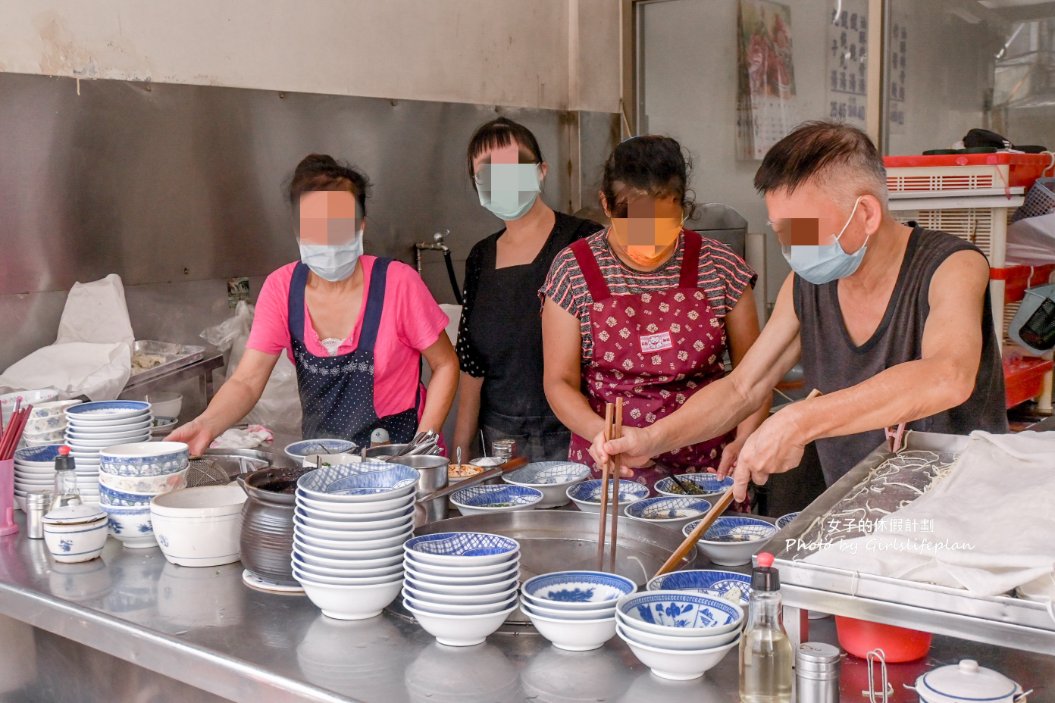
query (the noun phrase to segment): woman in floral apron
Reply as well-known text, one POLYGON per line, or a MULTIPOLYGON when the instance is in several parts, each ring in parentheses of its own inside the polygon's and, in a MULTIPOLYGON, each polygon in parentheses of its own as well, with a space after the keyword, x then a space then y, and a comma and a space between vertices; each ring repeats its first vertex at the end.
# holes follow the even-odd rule
MULTIPOLYGON (((644 427, 673 412, 698 390, 723 375, 726 350, 735 365, 758 336, 759 326, 752 294, 756 274, 726 246, 681 226, 693 207, 687 200, 688 167, 679 143, 667 137, 647 136, 629 139, 616 148, 605 165, 601 204, 612 225, 606 229, 568 247, 555 259, 542 291, 546 395, 557 417, 573 432, 569 453, 570 459, 590 465, 599 476, 588 451, 591 439, 603 430, 604 404, 624 398, 624 425, 644 427)), ((731 463, 750 432, 760 424, 768 412, 768 403, 740 425, 734 433, 655 457, 652 465, 631 469, 632 479, 650 486, 670 473, 716 471, 722 462, 731 463)))

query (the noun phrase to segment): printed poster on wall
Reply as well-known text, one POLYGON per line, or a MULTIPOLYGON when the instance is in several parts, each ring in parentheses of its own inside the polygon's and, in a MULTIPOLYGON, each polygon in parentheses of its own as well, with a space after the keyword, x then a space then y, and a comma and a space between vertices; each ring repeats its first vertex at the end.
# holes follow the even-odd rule
POLYGON ((761 159, 770 148, 793 128, 797 122, 795 111, 795 81, 792 46, 791 8, 787 5, 767 0, 740 0, 738 11, 738 36, 737 155, 738 159, 761 159))
POLYGON ((888 120, 888 128, 892 134, 905 134, 906 115, 905 104, 907 70, 908 22, 904 12, 893 12, 889 38, 890 47, 889 51, 888 80, 889 91, 887 104, 888 120))
POLYGON ((837 8, 832 8, 829 24, 827 28, 828 51, 827 60, 827 99, 829 119, 847 123, 864 129, 866 125, 867 37, 868 22, 867 13, 867 0, 843 0, 839 5, 840 10, 837 15, 837 8))

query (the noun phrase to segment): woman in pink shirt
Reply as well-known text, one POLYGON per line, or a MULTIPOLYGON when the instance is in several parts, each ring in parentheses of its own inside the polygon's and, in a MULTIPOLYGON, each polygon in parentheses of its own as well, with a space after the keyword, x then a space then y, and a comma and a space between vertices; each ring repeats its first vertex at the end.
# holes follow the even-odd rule
POLYGON ((365 176, 327 156, 311 154, 300 162, 290 183, 289 198, 297 217, 301 259, 270 273, 261 290, 246 351, 235 372, 200 416, 174 432, 169 439, 188 442, 192 454, 201 454, 218 435, 249 412, 260 397, 280 354, 285 352, 295 364, 303 412, 302 433, 305 438, 339 437, 368 447, 371 431, 383 427, 393 442, 408 442, 417 431, 439 430, 451 406, 457 382, 458 360, 445 331, 448 321, 416 272, 401 262, 362 254, 367 183, 365 176), (420 380, 420 360, 423 355, 432 370, 427 396, 420 380))

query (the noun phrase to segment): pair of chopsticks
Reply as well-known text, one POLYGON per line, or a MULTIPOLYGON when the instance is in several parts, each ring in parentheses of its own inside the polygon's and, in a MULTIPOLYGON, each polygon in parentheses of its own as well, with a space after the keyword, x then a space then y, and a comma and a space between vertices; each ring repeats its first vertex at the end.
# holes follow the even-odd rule
MULTIPOLYGON (((692 531, 659 569, 654 576, 660 576, 676 569, 695 546, 698 541, 714 523, 717 519, 733 502, 733 492, 731 488, 726 490, 692 531)), ((822 392, 814 388, 807 396, 806 401, 818 397, 822 392)))
POLYGON ((21 397, 19 397, 6 429, 0 423, 0 461, 5 461, 13 459, 16 450, 29 416, 34 406, 28 404, 25 408, 21 408, 21 397))
MULTIPOLYGON (((617 457, 614 461, 605 463, 602 467, 601 500, 599 519, 599 531, 597 560, 599 571, 603 571, 607 520, 609 482, 610 474, 614 473, 614 489, 612 493, 612 500, 610 570, 615 572, 618 530, 620 479, 620 463, 617 457)), ((623 399, 618 397, 615 404, 606 403, 604 434, 606 441, 621 438, 623 423, 623 399)))

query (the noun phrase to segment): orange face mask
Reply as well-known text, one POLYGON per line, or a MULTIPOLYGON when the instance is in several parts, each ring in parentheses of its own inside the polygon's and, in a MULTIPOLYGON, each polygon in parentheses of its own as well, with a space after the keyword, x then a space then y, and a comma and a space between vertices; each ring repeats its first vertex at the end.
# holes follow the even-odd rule
POLYGON ((651 268, 660 264, 676 241, 681 231, 683 223, 681 208, 673 202, 657 201, 648 197, 633 199, 627 203, 627 217, 611 217, 612 228, 619 242, 624 244, 628 258, 640 267, 651 268))

